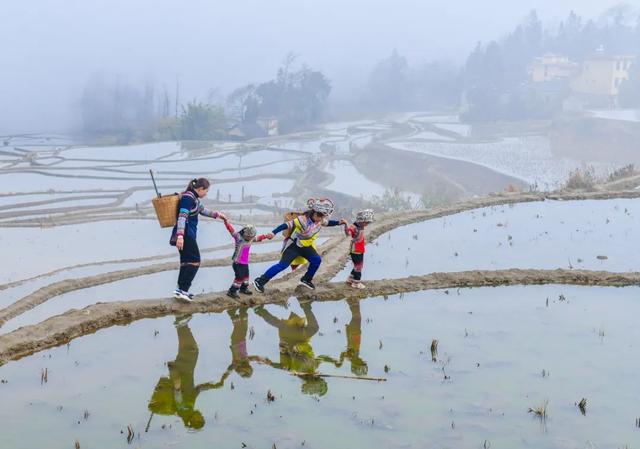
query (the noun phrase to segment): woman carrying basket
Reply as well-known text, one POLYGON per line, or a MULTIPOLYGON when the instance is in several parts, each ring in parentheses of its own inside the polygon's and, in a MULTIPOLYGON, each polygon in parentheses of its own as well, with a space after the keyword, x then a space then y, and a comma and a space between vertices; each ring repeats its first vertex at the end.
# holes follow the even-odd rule
POLYGON ((180 268, 177 287, 173 294, 174 298, 187 301, 193 301, 194 295, 188 292, 192 282, 199 268, 201 260, 198 245, 196 240, 199 214, 214 219, 218 218, 225 220, 226 216, 220 212, 207 210, 200 200, 206 197, 211 183, 205 178, 198 178, 190 181, 185 191, 181 195, 178 210, 178 218, 169 243, 178 249, 180 256, 180 268))

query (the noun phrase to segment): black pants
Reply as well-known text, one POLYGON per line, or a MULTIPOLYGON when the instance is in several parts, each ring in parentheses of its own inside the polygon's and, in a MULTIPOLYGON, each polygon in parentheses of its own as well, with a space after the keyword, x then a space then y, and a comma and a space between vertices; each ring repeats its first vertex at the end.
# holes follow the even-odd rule
POLYGON ((180 258, 180 270, 178 278, 178 288, 184 291, 188 291, 197 272, 198 271, 201 260, 199 249, 196 240, 188 236, 184 236, 184 242, 183 249, 179 250, 180 258))
POLYGON ((179 250, 181 264, 190 263, 201 263, 201 258, 199 248, 196 240, 194 238, 184 235, 184 245, 182 250, 179 250))
POLYGON ((305 258, 309 263, 309 267, 303 278, 308 281, 312 280, 321 263, 321 257, 312 246, 302 247, 297 246, 295 242, 292 242, 284 251, 279 262, 268 269, 261 277, 263 282, 267 282, 279 273, 288 267, 296 257, 301 256, 305 258))
POLYGON ((239 289, 248 286, 249 278, 250 274, 249 273, 249 268, 248 264, 242 264, 235 262, 232 265, 234 272, 235 277, 231 289, 234 290, 239 289))
POLYGON ((354 280, 359 281, 361 280, 361 277, 364 260, 364 254, 351 253, 351 257, 353 264, 353 268, 351 272, 351 276, 354 280))

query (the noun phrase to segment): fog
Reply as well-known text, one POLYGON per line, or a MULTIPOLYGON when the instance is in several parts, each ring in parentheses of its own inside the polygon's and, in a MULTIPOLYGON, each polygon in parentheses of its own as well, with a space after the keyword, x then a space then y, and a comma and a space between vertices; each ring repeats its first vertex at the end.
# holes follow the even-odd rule
POLYGON ((262 81, 272 78, 287 52, 293 52, 313 68, 324 72, 331 81, 333 100, 352 94, 360 86, 375 63, 396 49, 411 62, 436 59, 461 64, 478 41, 496 39, 508 31, 533 8, 545 23, 556 23, 573 9, 585 18, 597 18, 600 13, 619 2, 612 0, 543 0, 523 2, 492 0, 480 2, 467 0, 439 1, 402 0, 393 2, 376 0, 272 1, 221 1, 117 0, 106 1, 58 0, 24 1, 4 0, 0 6, 3 23, 0 44, 3 66, 0 76, 0 133, 66 131, 73 125, 80 94, 90 75, 101 74, 108 79, 119 78, 134 83, 149 83, 172 90, 179 79, 182 98, 206 98, 215 87, 222 96, 245 83, 262 81))
POLYGON ((429 447, 630 448, 640 429, 635 391, 640 363, 637 355, 640 270, 629 252, 640 240, 640 5, 607 0, 0 0, 0 56, 0 249, 0 448, 124 448, 210 448, 429 447))

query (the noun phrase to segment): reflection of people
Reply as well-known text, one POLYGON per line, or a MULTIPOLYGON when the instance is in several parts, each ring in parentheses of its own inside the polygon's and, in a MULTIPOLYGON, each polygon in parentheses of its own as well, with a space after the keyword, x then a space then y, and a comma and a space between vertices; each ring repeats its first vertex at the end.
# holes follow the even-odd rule
POLYGON ((168 362, 169 376, 160 378, 148 406, 152 413, 164 415, 176 415, 182 418, 185 426, 192 429, 201 429, 205 423, 204 417, 200 411, 195 409, 195 403, 200 392, 208 389, 220 387, 219 385, 208 383, 196 385, 194 381, 194 372, 197 362, 199 351, 198 346, 187 323, 191 317, 177 318, 175 323, 178 339, 178 353, 174 362, 168 362))
MULTIPOLYGON (((234 310, 228 310, 227 312, 232 320, 233 328, 231 336, 231 341, 230 348, 232 356, 232 361, 227 371, 235 370, 241 377, 250 378, 253 372, 247 351, 247 344, 246 339, 248 328, 248 315, 246 307, 234 310)), ((223 381, 226 376, 223 376, 223 381)))
POLYGON ((311 309, 311 303, 304 303, 300 305, 305 315, 304 319, 291 311, 288 319, 279 319, 262 307, 255 308, 255 313, 262 318, 269 324, 277 328, 279 333, 280 362, 276 363, 262 358, 264 363, 279 369, 300 373, 303 383, 301 388, 303 393, 309 394, 324 395, 328 389, 326 382, 320 377, 314 375, 320 362, 315 356, 310 341, 313 336, 319 331, 319 325, 311 309))
POLYGON ((208 384, 212 388, 219 388, 223 386, 226 380, 234 370, 241 377, 249 378, 253 373, 253 369, 250 362, 256 360, 261 360, 261 358, 249 356, 247 352, 247 343, 246 341, 248 329, 248 313, 246 308, 239 308, 226 311, 231 319, 233 327, 230 339, 230 348, 232 359, 231 363, 227 368, 217 383, 213 384, 208 384))
POLYGON ((367 363, 362 359, 360 357, 361 333, 361 319, 360 304, 358 300, 348 301, 348 303, 352 317, 350 322, 345 326, 347 342, 347 349, 341 354, 340 359, 341 363, 345 358, 351 362, 351 372, 356 375, 361 376, 367 375, 368 369, 367 363))

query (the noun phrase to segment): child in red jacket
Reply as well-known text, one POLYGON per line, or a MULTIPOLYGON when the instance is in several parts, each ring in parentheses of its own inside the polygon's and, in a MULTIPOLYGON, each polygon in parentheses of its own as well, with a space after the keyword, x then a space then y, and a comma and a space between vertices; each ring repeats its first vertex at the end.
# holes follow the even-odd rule
POLYGON ((349 277, 346 282, 354 288, 362 289, 367 288, 361 281, 362 270, 363 266, 366 240, 364 231, 367 225, 373 222, 374 218, 374 212, 370 208, 357 213, 355 222, 351 225, 345 225, 345 232, 347 236, 351 237, 350 255, 353 263, 353 268, 349 277))

